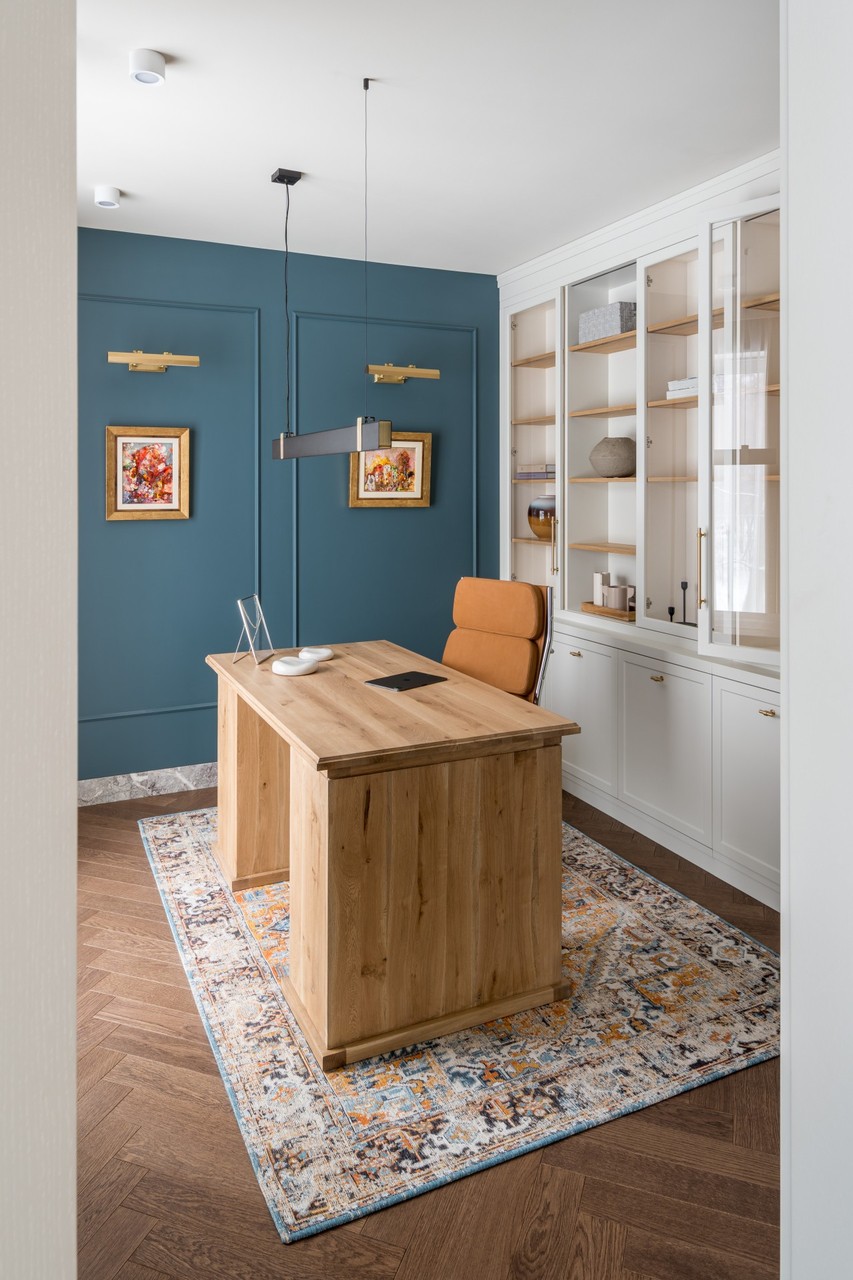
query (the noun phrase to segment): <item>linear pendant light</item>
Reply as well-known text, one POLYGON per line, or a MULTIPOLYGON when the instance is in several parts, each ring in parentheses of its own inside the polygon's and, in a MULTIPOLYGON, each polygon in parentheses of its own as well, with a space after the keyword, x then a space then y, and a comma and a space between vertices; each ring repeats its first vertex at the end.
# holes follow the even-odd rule
POLYGON ((387 420, 377 421, 364 415, 357 418, 354 425, 297 435, 290 430, 290 328, 288 294, 288 275, 289 255, 288 232, 290 201, 290 190, 303 176, 301 171, 279 168, 271 176, 271 182, 285 186, 286 193, 284 271, 285 346, 285 430, 273 442, 273 460, 282 460, 390 448, 392 423, 387 420))

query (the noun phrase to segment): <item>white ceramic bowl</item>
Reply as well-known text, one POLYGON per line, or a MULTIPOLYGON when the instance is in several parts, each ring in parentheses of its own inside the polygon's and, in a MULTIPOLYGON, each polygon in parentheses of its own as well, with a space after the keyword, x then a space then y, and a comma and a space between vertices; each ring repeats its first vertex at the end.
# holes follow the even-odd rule
POLYGON ((273 661, 271 670, 274 674, 288 676, 300 676, 310 674, 318 670, 318 663, 316 659, 306 659, 301 657, 283 656, 273 661))
POLYGON ((327 661, 333 657, 333 649, 325 647, 306 647, 300 650, 299 658, 318 662, 327 661))

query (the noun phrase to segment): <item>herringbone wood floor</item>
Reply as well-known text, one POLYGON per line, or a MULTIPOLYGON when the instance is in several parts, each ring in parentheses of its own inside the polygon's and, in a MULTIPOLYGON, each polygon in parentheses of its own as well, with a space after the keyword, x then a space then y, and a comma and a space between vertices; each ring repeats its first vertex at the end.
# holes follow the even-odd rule
MULTIPOLYGON (((135 824, 141 816, 215 804, 215 790, 84 808, 80 821, 79 1047, 79 1280, 161 1280, 165 1277, 217 1280, 363 1280, 743 1280, 777 1277, 778 1167, 778 1063, 766 1063, 290 1247, 281 1245, 261 1196, 172 940, 135 824)), ((772 946, 778 946, 777 914, 588 806, 566 796, 565 817, 580 829, 772 946)))

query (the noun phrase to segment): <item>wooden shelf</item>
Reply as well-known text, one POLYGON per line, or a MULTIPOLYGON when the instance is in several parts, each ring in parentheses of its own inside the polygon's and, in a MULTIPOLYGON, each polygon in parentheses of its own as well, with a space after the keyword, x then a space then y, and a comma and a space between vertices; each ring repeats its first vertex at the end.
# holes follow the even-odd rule
POLYGON ((632 556, 636 554, 636 549, 635 545, 610 543, 601 541, 603 542, 574 542, 569 544, 569 548, 573 550, 600 552, 632 556))
POLYGON ((552 351, 512 361, 512 368, 551 368, 555 367, 556 357, 556 352, 552 351))
MULTIPOLYGON (((679 396, 679 399, 671 399, 671 401, 646 401, 647 408, 697 408, 699 401, 699 396, 679 396)), ((779 396, 779 383, 772 383, 764 389, 767 396, 779 396)))
MULTIPOLYGON (((691 336, 698 333, 699 321, 698 313, 675 318, 669 321, 660 322, 647 326, 647 334, 662 334, 676 336, 691 336)), ((723 308, 715 308, 712 314, 712 327, 717 330, 723 326, 723 308)))
POLYGON ((778 291, 773 293, 758 296, 742 303, 742 309, 758 309, 774 311, 778 312, 780 308, 780 294, 778 291))
POLYGON ((555 476, 544 478, 512 478, 511 483, 515 485, 525 484, 538 485, 554 484, 556 480, 555 476))
POLYGON ((532 426, 539 425, 554 426, 556 423, 555 415, 540 416, 511 420, 511 426, 532 426))
POLYGON ((669 409, 680 408, 684 409, 689 408, 693 408, 698 406, 698 395, 694 396, 687 396, 674 399, 668 399, 648 401, 647 408, 665 408, 669 409))
POLYGON ((604 406, 588 409, 571 411, 569 415, 570 418, 609 418, 623 416, 635 415, 637 408, 636 404, 626 404, 614 406, 604 406))
MULTIPOLYGON (((647 326, 647 333, 652 334, 664 334, 682 336, 691 336, 698 333, 698 314, 692 314, 647 326)), ((762 309, 760 310, 778 311, 780 304, 780 294, 776 292, 756 297, 742 302, 742 310, 762 309)), ((715 308, 712 313, 712 328, 717 329, 722 327, 724 320, 724 308, 715 308)))
POLYGON ((512 537, 511 542, 515 544, 531 544, 549 548, 552 546, 550 538, 546 539, 541 539, 534 537, 512 537))
POLYGON ((647 483, 697 483, 698 477, 694 476, 647 476, 647 483))
POLYGON ((587 613, 627 622, 636 622, 636 612, 633 610, 622 610, 606 607, 608 606, 597 606, 592 602, 581 602, 581 611, 587 613))
POLYGON ((624 477, 581 476, 569 477, 569 483, 576 484, 597 484, 620 483, 636 483, 636 476, 624 477))
POLYGON ((636 347, 636 330, 634 330, 580 344, 573 345, 568 348, 570 353, 587 352, 601 354, 610 354, 631 349, 636 347))

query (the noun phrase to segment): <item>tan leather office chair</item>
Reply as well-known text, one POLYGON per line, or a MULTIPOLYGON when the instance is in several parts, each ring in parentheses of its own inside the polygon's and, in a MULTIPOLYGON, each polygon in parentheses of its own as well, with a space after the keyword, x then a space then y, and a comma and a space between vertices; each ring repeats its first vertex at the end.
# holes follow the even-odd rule
POLYGON ((552 589, 527 583, 479 578, 461 578, 456 588, 453 607, 454 630, 449 635, 442 659, 443 664, 517 696, 538 703, 551 641, 552 589))

